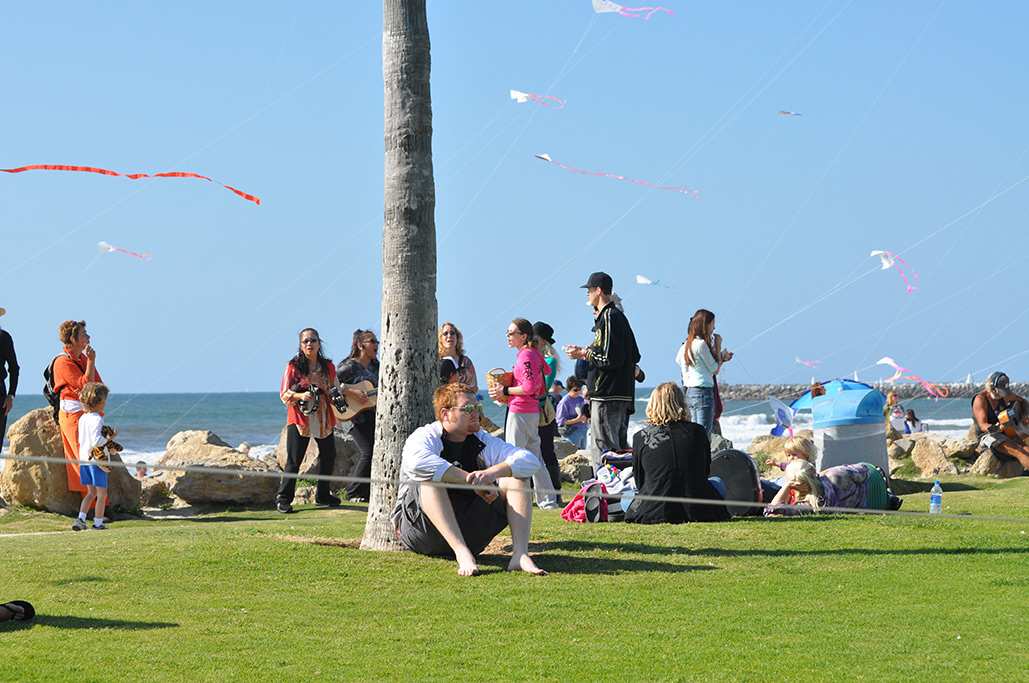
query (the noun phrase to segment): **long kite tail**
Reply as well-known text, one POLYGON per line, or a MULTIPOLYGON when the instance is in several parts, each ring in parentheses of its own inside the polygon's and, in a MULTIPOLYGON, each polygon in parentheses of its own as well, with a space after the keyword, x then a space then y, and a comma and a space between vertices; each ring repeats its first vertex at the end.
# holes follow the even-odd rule
MULTIPOLYGON (((0 168, 2 172, 14 174, 30 171, 52 171, 83 172, 109 176, 125 177, 130 180, 137 180, 147 178, 181 178, 196 179, 211 182, 218 182, 209 177, 197 173, 179 171, 152 173, 123 173, 116 171, 97 167, 85 166, 50 164, 34 164, 12 168, 0 168)), ((245 192, 229 185, 219 182, 222 186, 244 199, 260 206, 261 200, 256 196, 245 192)))

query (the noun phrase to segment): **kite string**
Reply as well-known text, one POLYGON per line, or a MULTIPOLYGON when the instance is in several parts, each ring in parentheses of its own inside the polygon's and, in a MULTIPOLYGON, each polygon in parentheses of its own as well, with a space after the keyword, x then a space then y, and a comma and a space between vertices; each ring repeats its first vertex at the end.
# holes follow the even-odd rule
MULTIPOLYGON (((794 63, 801 57, 854 1, 850 0, 847 5, 833 16, 769 81, 765 82, 768 74, 774 69, 774 65, 768 70, 733 103, 725 113, 681 156, 668 169, 661 177, 664 183, 683 164, 689 161, 696 152, 723 128, 727 119, 758 85, 764 83, 759 91, 740 111, 744 111, 794 63)), ((519 299, 508 311, 515 310, 523 303, 528 301, 545 287, 605 236, 633 212, 646 199, 646 193, 642 193, 625 212, 606 227, 598 236, 576 251, 565 261, 548 275, 535 281, 536 286, 519 299)), ((833 0, 829 0, 803 30, 802 35, 816 24, 833 0)), ((474 338, 493 325, 504 314, 500 314, 476 330, 468 339, 474 338)))
MULTIPOLYGON (((903 54, 866 111, 853 128, 848 136, 825 167, 822 173, 800 205, 796 208, 770 248, 763 250, 763 256, 757 268, 753 269, 749 283, 741 290, 741 294, 732 310, 737 309, 742 302, 744 294, 756 280, 789 232, 795 227, 801 214, 810 204, 821 189, 826 180, 846 152, 850 148, 860 132, 877 108, 885 95, 938 14, 944 0, 940 0, 935 9, 903 54)), ((908 279, 900 272, 906 283, 908 279)))

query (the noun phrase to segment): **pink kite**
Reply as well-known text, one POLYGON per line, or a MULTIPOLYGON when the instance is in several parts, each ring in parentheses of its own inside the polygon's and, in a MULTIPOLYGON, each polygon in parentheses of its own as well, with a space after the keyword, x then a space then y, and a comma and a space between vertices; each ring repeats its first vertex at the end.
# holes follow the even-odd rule
POLYGON ((901 277, 906 287, 906 293, 910 294, 916 291, 919 277, 917 272, 912 271, 910 280, 906 271, 909 267, 907 263, 895 253, 885 250, 874 250, 870 252, 870 256, 879 256, 881 263, 881 269, 886 270, 892 268, 896 270, 901 277))
POLYGON ((104 253, 120 253, 145 261, 149 261, 153 258, 150 252, 136 252, 112 245, 104 241, 99 241, 98 246, 99 250, 104 253))
POLYGON ((624 176, 603 171, 595 171, 574 167, 552 159, 548 153, 535 154, 536 158, 552 164, 572 173, 591 176, 606 177, 625 182, 654 189, 679 193, 689 197, 695 198, 699 197, 699 191, 683 186, 661 185, 645 180, 629 178, 624 176))
POLYGON ((658 12, 663 12, 670 15, 675 13, 670 9, 659 6, 625 7, 609 0, 592 0, 593 8, 596 13, 616 13, 623 17, 634 18, 641 18, 648 21, 652 15, 658 12))
POLYGON ((806 360, 795 356, 795 362, 804 366, 808 368, 814 369, 821 365, 822 361, 820 360, 806 360))
POLYGON ((778 115, 784 117, 800 117, 804 115, 802 113, 785 110, 778 111, 778 115))
MULTIPOLYGON (((94 173, 109 176, 119 176, 134 180, 146 178, 189 178, 215 182, 212 178, 192 172, 161 172, 152 174, 142 173, 135 173, 127 174, 107 169, 83 166, 42 164, 36 164, 13 168, 0 168, 0 171, 7 173, 19 173, 36 170, 83 172, 94 173)), ((262 204, 260 198, 226 184, 219 183, 225 188, 246 200, 258 205, 262 204)))
POLYGON ((907 379, 920 385, 931 398, 947 398, 949 395, 949 388, 932 383, 915 374, 903 374, 911 371, 901 366, 892 357, 884 357, 875 363, 878 365, 887 365, 894 368, 895 372, 887 381, 892 383, 900 379, 907 379))
POLYGON ((564 100, 550 95, 542 95, 514 90, 510 90, 510 97, 518 103, 532 102, 548 108, 563 109, 565 105, 564 100))

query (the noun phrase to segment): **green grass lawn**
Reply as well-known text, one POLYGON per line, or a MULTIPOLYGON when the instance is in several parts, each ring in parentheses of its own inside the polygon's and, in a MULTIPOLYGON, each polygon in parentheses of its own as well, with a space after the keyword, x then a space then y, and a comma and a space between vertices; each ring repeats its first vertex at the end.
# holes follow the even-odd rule
MULTIPOLYGON (((342 542, 359 538, 365 516, 361 507, 335 510, 303 508, 286 518, 269 511, 233 511, 183 520, 121 521, 105 532, 71 533, 67 518, 18 510, 0 517, 0 599, 29 599, 40 613, 33 625, 0 624, 0 681, 473 680, 816 680, 863 679, 1026 680, 1029 674, 1029 478, 1001 482, 966 478, 949 481, 944 511, 1017 517, 1020 521, 831 517, 646 527, 621 524, 577 525, 563 522, 556 512, 537 513, 533 548, 539 564, 553 573, 544 579, 504 572, 505 556, 486 554, 484 576, 459 579, 454 563, 402 553, 367 553, 342 542)), ((927 510, 928 493, 905 495, 905 510, 927 510)))

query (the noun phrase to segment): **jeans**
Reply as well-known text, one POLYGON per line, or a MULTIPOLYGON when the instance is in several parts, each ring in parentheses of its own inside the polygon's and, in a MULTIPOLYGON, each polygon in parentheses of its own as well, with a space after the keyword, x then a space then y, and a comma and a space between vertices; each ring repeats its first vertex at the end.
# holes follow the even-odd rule
POLYGON ((703 426, 706 432, 710 435, 713 427, 714 411, 714 392, 713 387, 688 387, 686 391, 686 398, 692 421, 703 426))
MULTIPOLYGON (((369 411, 365 414, 371 417, 358 422, 352 423, 350 434, 354 441, 358 451, 358 455, 352 466, 349 476, 354 477, 370 477, 373 457, 375 421, 373 411, 369 411)), ((370 484, 366 482, 350 482, 346 488, 348 501, 357 498, 366 500, 370 499, 370 484)))
POLYGON ((575 445, 578 450, 582 450, 587 447, 586 442, 588 427, 586 423, 579 423, 568 427, 562 427, 562 436, 570 442, 575 445))

